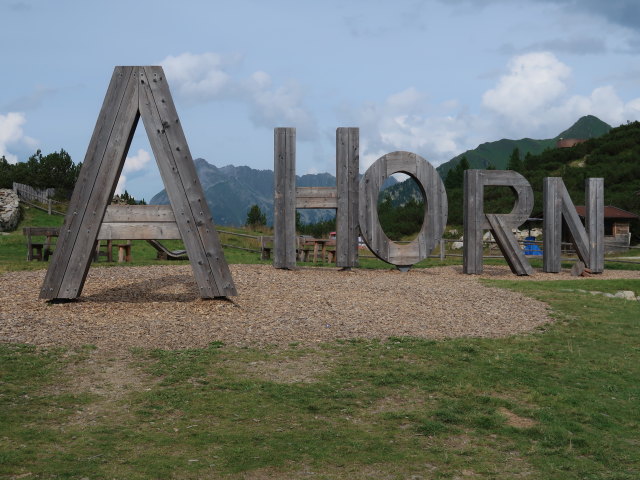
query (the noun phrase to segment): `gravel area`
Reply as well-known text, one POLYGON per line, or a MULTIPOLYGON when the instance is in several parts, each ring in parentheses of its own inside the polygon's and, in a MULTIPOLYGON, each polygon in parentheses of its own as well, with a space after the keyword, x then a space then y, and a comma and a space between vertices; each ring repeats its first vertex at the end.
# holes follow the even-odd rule
MULTIPOLYGON (((293 271, 278 270, 266 265, 230 265, 240 295, 227 300, 201 300, 189 266, 116 267, 91 269, 81 298, 77 302, 53 304, 37 299, 45 270, 0 274, 0 342, 21 342, 43 346, 61 345, 74 346, 92 344, 106 350, 121 351, 134 347, 173 349, 205 346, 214 340, 238 346, 299 343, 308 344, 348 338, 386 338, 390 336, 411 336, 437 339, 462 336, 489 337, 505 336, 529 331, 549 321, 548 307, 543 303, 509 291, 484 286, 478 281, 480 277, 518 279, 505 267, 486 267, 482 277, 463 275, 460 267, 442 267, 405 272, 356 269, 348 273, 336 269, 304 268, 293 271)), ((640 271, 606 271, 600 278, 640 278, 640 271)), ((571 279, 570 273, 552 274, 536 273, 534 280, 571 279)))

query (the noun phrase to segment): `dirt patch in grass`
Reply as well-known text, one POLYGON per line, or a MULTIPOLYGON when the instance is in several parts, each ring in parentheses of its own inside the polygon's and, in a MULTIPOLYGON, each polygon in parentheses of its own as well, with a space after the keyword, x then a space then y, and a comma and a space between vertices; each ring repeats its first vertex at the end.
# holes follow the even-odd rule
POLYGON ((436 401, 435 396, 418 390, 413 390, 408 392, 397 395, 391 395, 380 399, 374 402, 366 411, 367 414, 379 414, 402 411, 415 411, 424 408, 425 405, 430 404, 436 401))
POLYGON ((506 418, 506 423, 510 426, 515 428, 524 429, 531 428, 537 425, 537 423, 535 420, 525 417, 520 416, 503 407, 498 409, 499 413, 506 418))
POLYGON ((88 357, 78 361, 70 361, 63 376, 65 382, 47 387, 45 394, 61 395, 68 394, 78 395, 87 394, 92 395, 92 401, 86 405, 80 406, 76 412, 68 418, 67 425, 93 425, 102 423, 117 411, 118 422, 122 421, 124 416, 129 414, 127 404, 123 405, 124 398, 131 392, 149 390, 158 380, 132 365, 133 356, 125 352, 113 352, 97 349, 88 352, 88 357))
POLYGON ((295 383, 314 383, 318 381, 322 375, 330 370, 331 365, 331 361, 327 359, 321 359, 317 356, 309 355, 303 357, 255 361, 240 365, 244 370, 248 376, 278 383, 290 384, 295 383))
MULTIPOLYGON (((278 270, 266 265, 231 265, 239 295, 228 300, 201 300, 189 265, 166 266, 94 268, 90 270, 82 296, 77 302, 50 304, 38 298, 45 270, 13 272, 0 275, 3 287, 0 293, 0 342, 19 342, 44 346, 78 346, 92 344, 110 351, 125 351, 132 347, 175 349, 203 347, 214 341, 239 346, 281 345, 297 342, 303 345, 313 345, 338 339, 384 339, 394 335, 439 339, 453 337, 501 337, 530 331, 551 320, 546 304, 516 292, 485 286, 479 281, 481 277, 515 279, 506 267, 486 267, 484 276, 463 275, 460 267, 415 269, 407 273, 390 270, 357 270, 346 272, 331 268, 302 268, 294 271, 278 270)), ((535 280, 571 278, 569 274, 543 274, 536 271, 535 280)), ((606 271, 603 279, 615 274, 640 279, 640 272, 606 271)), ((286 377, 285 366, 279 378, 286 377)))

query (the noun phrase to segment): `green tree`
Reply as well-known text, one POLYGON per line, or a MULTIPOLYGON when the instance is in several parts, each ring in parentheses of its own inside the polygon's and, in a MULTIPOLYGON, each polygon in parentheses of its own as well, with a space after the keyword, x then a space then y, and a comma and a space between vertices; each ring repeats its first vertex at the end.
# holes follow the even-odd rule
POLYGON ((463 184, 464 175, 464 171, 469 169, 470 165, 466 157, 467 156, 463 156, 458 164, 453 168, 449 170, 445 179, 445 187, 448 189, 462 188, 463 184))
MULTIPOLYGON (((8 165, 12 180, 21 183, 26 184, 38 189, 53 188, 56 190, 56 197, 61 198, 67 198, 72 192, 78 177, 81 166, 81 164, 74 164, 70 156, 65 150, 61 149, 59 152, 55 152, 45 155, 39 150, 25 162, 19 162, 14 165, 8 165)), ((0 169, 5 169, 6 167, 2 161, 0 169)), ((6 183, 3 177, 2 184, 6 183)))
POLYGON ((521 173, 523 170, 523 163, 520 154, 519 150, 516 146, 512 152, 508 161, 507 170, 512 170, 521 173))
POLYGON ((261 211, 260 207, 256 204, 252 205, 247 214, 246 225, 253 228, 266 225, 266 215, 261 211))
POLYGON ((14 166, 8 162, 3 155, 0 159, 0 188, 12 188, 15 174, 14 170, 14 166))

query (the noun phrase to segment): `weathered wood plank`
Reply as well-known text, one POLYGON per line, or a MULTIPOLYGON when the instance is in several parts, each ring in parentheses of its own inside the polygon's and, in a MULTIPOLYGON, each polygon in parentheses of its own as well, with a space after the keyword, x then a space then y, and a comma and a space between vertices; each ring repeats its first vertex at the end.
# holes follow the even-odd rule
POLYGON ((144 125, 171 203, 200 291, 201 298, 212 298, 237 294, 234 283, 205 198, 195 170, 192 157, 165 78, 161 67, 144 67, 139 69, 140 85, 139 106, 144 125))
POLYGON ((551 176, 543 179, 543 229, 544 233, 543 240, 543 271, 549 273, 556 273, 560 272, 561 266, 560 260, 561 250, 561 234, 562 230, 561 207, 561 197, 557 194, 558 186, 551 176))
POLYGON ((589 243, 589 262, 591 273, 602 273, 604 270, 604 178, 590 178, 586 180, 586 221, 589 243))
POLYGON ((323 209, 337 209, 337 203, 338 193, 336 187, 298 187, 295 189, 296 201, 296 208, 305 209, 314 209, 318 208, 323 209))
POLYGON ((109 223, 136 222, 175 222, 175 216, 171 205, 109 205, 106 210, 103 222, 109 223))
POLYGON ((40 298, 48 299, 63 298, 69 299, 78 297, 82 290, 90 264, 94 246, 102 219, 107 205, 112 197, 139 117, 137 105, 137 86, 133 67, 115 67, 83 164, 70 204, 59 241, 59 246, 54 253, 41 289, 40 298))
POLYGON ((178 226, 175 222, 161 222, 145 223, 139 222, 115 223, 103 222, 100 228, 98 235, 98 240, 151 240, 182 239, 178 226))
POLYGON ((295 190, 296 133, 295 128, 275 128, 274 133, 274 172, 275 182, 274 205, 274 267, 284 269, 295 269, 296 263, 295 207, 296 209, 295 190))
POLYGON ((499 247, 511 270, 515 274, 520 276, 533 275, 533 269, 527 259, 520 247, 514 235, 504 222, 500 215, 494 214, 485 214, 491 226, 491 231, 499 247))
POLYGON ((336 244, 336 267, 350 268, 358 265, 359 208, 359 128, 343 128, 336 129, 336 178, 337 202, 336 231, 337 235, 336 244))
POLYGON ((463 273, 468 274, 481 274, 483 270, 482 249, 482 226, 483 222, 482 213, 484 210, 484 196, 482 183, 480 179, 481 171, 474 169, 464 171, 464 182, 463 186, 464 192, 463 225, 463 273))

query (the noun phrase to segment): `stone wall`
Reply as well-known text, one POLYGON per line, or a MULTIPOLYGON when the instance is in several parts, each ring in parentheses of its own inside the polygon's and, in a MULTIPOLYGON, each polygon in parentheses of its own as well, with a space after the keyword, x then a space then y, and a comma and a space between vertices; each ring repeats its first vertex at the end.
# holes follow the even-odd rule
POLYGON ((0 189, 0 232, 12 231, 17 227, 20 217, 19 199, 16 193, 9 189, 0 189))

